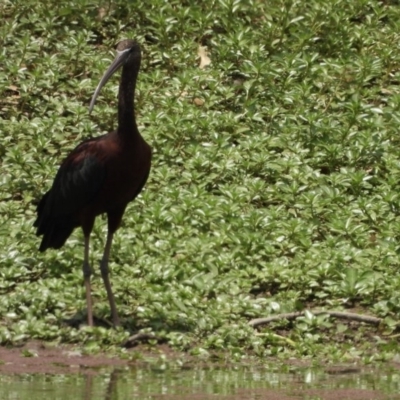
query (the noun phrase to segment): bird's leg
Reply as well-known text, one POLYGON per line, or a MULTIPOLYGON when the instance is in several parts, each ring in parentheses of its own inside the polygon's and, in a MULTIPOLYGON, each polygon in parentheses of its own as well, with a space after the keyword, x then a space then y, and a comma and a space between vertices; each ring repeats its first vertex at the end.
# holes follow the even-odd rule
POLYGON ((89 262, 89 241, 90 237, 85 235, 84 244, 84 254, 83 273, 86 292, 87 311, 88 325, 93 327, 93 312, 92 307, 91 290, 90 279, 92 272, 89 262))
POLYGON ((120 322, 115 302, 114 296, 112 291, 111 284, 109 278, 109 268, 108 266, 111 247, 113 238, 113 234, 109 230, 107 237, 107 239, 104 251, 102 260, 100 266, 101 273, 106 289, 111 311, 112 319, 113 323, 115 327, 120 325, 120 322))

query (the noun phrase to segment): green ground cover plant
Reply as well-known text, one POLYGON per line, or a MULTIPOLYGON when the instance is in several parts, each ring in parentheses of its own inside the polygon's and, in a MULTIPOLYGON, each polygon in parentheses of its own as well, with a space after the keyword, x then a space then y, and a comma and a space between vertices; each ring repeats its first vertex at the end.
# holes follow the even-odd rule
MULTIPOLYGON (((79 344, 90 350, 114 348, 136 332, 148 332, 176 348, 196 355, 229 354, 233 360, 249 354, 264 357, 308 357, 335 360, 382 360, 398 358, 398 325, 400 306, 399 130, 400 114, 400 7, 396 1, 356 0, 296 0, 117 1, 68 0, 64 1, 0 1, 0 37, 0 344, 11 345, 30 339, 79 344), (85 299, 82 281, 83 234, 77 229, 62 249, 39 254, 33 225, 36 202, 49 187, 62 158, 83 139, 108 132, 116 126, 117 77, 104 88, 92 116, 88 115, 88 104, 99 79, 112 58, 115 44, 122 38, 136 38, 143 47, 143 61, 137 89, 137 118, 141 132, 154 150, 152 172, 144 192, 127 208, 122 227, 114 238, 111 263, 111 278, 124 329, 72 327, 62 322, 85 310, 85 299), (346 311, 382 318, 378 326, 312 314, 312 309, 346 311), (278 320, 257 329, 248 324, 252 319, 311 309, 296 320, 278 320)), ((91 238, 95 316, 108 320, 108 303, 98 269, 106 234, 105 218, 98 218, 91 238)))

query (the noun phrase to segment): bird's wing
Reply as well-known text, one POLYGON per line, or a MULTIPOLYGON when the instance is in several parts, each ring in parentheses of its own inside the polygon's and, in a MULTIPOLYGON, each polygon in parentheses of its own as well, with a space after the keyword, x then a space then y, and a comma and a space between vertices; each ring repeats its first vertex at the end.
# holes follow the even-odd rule
POLYGON ((53 217, 64 216, 74 213, 89 203, 93 199, 100 190, 106 176, 106 168, 97 155, 91 151, 90 141, 83 143, 73 150, 61 165, 56 175, 53 185, 46 198, 44 207, 46 208, 45 213, 53 217))

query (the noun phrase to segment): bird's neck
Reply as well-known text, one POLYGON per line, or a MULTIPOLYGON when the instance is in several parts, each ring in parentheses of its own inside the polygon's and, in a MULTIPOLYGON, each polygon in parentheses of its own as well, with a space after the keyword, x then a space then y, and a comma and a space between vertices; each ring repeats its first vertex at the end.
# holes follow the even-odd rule
POLYGON ((132 65, 130 66, 125 66, 122 70, 119 92, 118 109, 118 133, 125 138, 132 139, 136 137, 140 137, 135 118, 135 94, 136 82, 139 70, 139 66, 132 65))

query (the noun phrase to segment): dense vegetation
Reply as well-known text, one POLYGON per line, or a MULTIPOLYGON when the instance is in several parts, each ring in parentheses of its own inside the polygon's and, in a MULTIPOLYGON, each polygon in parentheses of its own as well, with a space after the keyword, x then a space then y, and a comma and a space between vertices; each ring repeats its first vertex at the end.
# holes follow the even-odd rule
MULTIPOLYGON (((394 1, 358 0, 292 0, 122 1, 68 0, 64 1, 4 0, 0 1, 0 94, 0 343, 13 344, 30 338, 78 343, 92 349, 118 345, 138 330, 150 331, 179 349, 202 355, 222 350, 237 357, 243 354, 342 358, 386 359, 397 355, 397 321, 400 308, 400 196, 399 124, 400 118, 400 6, 394 1), (97 82, 113 57, 114 46, 121 38, 136 38, 142 45, 144 56, 138 84, 137 116, 142 134, 155 150, 151 175, 143 193, 129 207, 113 244, 111 277, 124 328, 116 331, 102 327, 77 329, 63 324, 63 320, 85 310, 85 297, 82 283, 83 235, 78 229, 61 250, 38 254, 39 239, 34 235, 35 203, 50 185, 62 158, 83 139, 115 129, 118 77, 106 86, 91 117, 87 108, 97 82), (379 328, 310 314, 291 322, 279 321, 256 330, 247 323, 253 318, 307 309, 346 310, 384 318, 379 328)), ((106 237, 105 218, 98 218, 92 238, 93 288, 96 317, 108 319, 108 301, 97 269, 106 237)))

